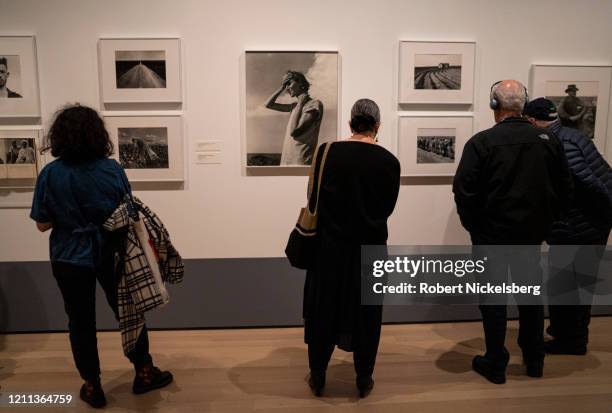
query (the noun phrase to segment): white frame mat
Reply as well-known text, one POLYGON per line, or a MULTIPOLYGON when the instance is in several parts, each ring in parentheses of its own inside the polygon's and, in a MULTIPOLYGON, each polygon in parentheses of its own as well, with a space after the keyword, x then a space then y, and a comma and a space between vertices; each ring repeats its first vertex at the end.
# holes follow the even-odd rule
POLYGON ((399 41, 399 90, 398 105, 432 104, 449 105, 472 105, 474 98, 474 83, 476 42, 444 42, 422 41, 399 41), (461 68, 461 88, 456 90, 445 89, 415 89, 415 58, 416 54, 458 54, 462 55, 461 68))
POLYGON ((398 159, 400 160, 402 177, 428 176, 454 176, 463 151, 465 143, 472 137, 473 131, 473 116, 469 115, 451 116, 442 114, 431 116, 420 116, 405 115, 399 117, 397 144, 398 152, 398 159), (417 163, 417 143, 418 129, 455 129, 455 148, 454 161, 447 163, 425 163, 421 164, 417 163))
POLYGON ((594 144, 603 155, 606 151, 606 143, 608 131, 608 124, 610 105, 610 100, 612 77, 612 66, 583 66, 561 65, 544 65, 536 64, 531 67, 530 86, 530 99, 546 96, 546 82, 551 81, 572 83, 589 82, 598 82, 597 99, 597 110, 594 128, 594 144))
MULTIPOLYGON (((40 117, 40 108, 36 46, 35 36, 0 36, 0 56, 19 56, 20 75, 21 90, 17 91, 23 98, 12 98, 0 99, 0 118, 9 118, 40 117)), ((11 72, 10 65, 7 71, 11 72)))
POLYGON ((116 38, 100 38, 99 43, 99 64, 102 100, 105 104, 124 103, 182 103, 181 65, 180 38, 144 38, 140 39, 116 38), (117 88, 115 57, 115 51, 164 51, 166 67, 166 84, 164 88, 117 88))
POLYGON ((132 128, 167 127, 168 153, 168 168, 131 169, 125 168, 126 174, 129 180, 135 182, 180 182, 184 181, 185 171, 184 150, 182 121, 182 117, 173 115, 163 116, 152 115, 152 116, 110 116, 103 117, 105 122, 115 149, 112 157, 119 162, 119 145, 118 132, 119 128, 132 128))

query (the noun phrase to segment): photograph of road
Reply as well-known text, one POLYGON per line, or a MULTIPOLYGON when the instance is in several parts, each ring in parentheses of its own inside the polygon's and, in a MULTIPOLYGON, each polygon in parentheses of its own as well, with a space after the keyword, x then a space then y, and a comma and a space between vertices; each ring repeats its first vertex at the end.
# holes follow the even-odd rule
POLYGON ((461 90, 461 83, 462 55, 458 54, 415 54, 414 82, 414 89, 451 90, 461 90))
POLYGON ((153 88, 166 88, 166 68, 165 51, 115 51, 116 84, 118 89, 153 88))
POLYGON ((169 168, 168 143, 168 129, 165 127, 145 127, 141 128, 118 128, 119 154, 120 163, 127 169, 148 169, 169 168))
POLYGON ((455 163, 455 142, 456 130, 451 128, 438 129, 428 128, 419 128, 417 132, 417 164, 446 163, 455 163))

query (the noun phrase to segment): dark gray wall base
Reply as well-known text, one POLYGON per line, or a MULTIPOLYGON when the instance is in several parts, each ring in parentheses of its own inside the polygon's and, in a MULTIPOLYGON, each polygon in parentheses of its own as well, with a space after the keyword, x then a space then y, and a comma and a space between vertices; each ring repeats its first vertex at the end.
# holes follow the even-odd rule
MULTIPOLYGON (((147 323, 151 328, 170 329, 283 326, 302 325, 302 299, 304 272, 292 268, 284 258, 256 258, 252 259, 206 259, 186 260, 186 275, 183 284, 170 286, 171 301, 167 306, 147 313, 147 323)), ((0 332, 47 331, 67 330, 67 321, 63 307, 63 302, 48 262, 19 262, 15 263, 0 263, 0 332)), ((392 306, 384 308, 384 322, 421 322, 479 320, 480 316, 478 309, 472 306, 444 306, 423 305, 419 306, 392 306)), ((118 327, 99 287, 96 302, 99 329, 113 329, 118 327)), ((612 314, 612 307, 594 307, 594 314, 612 314)))

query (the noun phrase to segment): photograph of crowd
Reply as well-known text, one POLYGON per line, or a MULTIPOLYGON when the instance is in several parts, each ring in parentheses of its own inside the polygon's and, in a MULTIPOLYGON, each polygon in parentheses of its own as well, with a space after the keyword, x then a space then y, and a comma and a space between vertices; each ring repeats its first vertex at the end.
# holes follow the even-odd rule
POLYGON ((439 135, 433 136, 429 134, 427 129, 419 129, 417 139, 417 164, 442 163, 453 163, 455 160, 455 136, 450 134, 442 136, 439 135))

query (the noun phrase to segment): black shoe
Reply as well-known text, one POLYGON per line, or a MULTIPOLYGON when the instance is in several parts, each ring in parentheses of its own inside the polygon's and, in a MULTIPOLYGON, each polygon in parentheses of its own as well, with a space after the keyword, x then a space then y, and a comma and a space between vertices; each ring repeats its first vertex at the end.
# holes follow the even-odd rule
POLYGON ((487 357, 481 356, 475 356, 472 362, 472 369, 481 375, 491 382, 495 384, 504 384, 506 381, 505 364, 503 368, 494 368, 492 362, 487 357))
POLYGON ((165 387, 173 381, 173 375, 167 371, 159 371, 161 370, 151 364, 145 366, 137 371, 133 384, 133 394, 142 394, 157 389, 165 387))
POLYGON ((87 403, 94 408, 102 408, 106 406, 106 400, 105 395, 101 386, 100 379, 93 381, 86 381, 82 386, 80 390, 80 399, 87 403))
POLYGON ((308 384, 312 391, 315 396, 321 397, 323 389, 325 385, 326 376, 325 372, 315 372, 311 371, 308 381, 308 384))
POLYGON ((374 386, 374 382, 371 376, 360 377, 358 376, 356 380, 356 385, 359 391, 359 394, 360 398, 365 398, 372 390, 374 386))
POLYGON ((543 375, 543 371, 544 365, 543 361, 533 362, 527 362, 525 359, 524 362, 526 366, 526 372, 527 376, 535 378, 541 378, 543 375))
POLYGON ((555 339, 544 342, 544 351, 549 354, 564 355, 584 355, 587 353, 587 349, 586 345, 569 345, 564 343, 558 339, 555 339))

